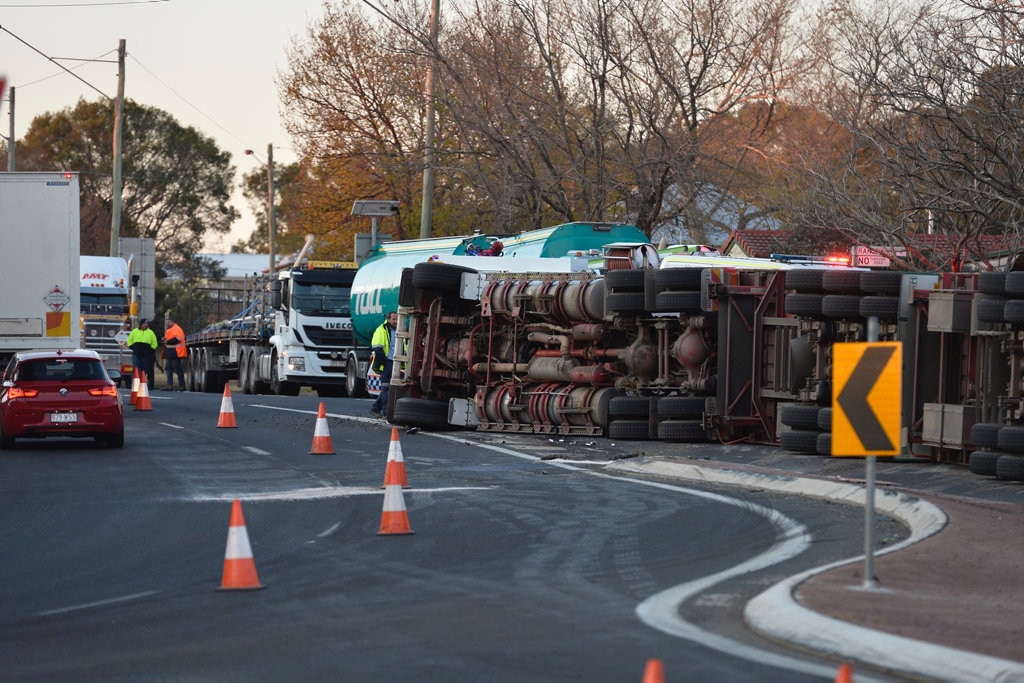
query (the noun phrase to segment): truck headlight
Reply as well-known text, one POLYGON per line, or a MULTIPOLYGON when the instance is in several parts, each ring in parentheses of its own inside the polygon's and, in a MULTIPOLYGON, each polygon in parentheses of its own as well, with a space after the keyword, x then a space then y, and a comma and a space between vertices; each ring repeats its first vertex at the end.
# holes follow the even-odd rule
POLYGON ((303 372, 305 369, 305 358, 302 356, 292 356, 288 358, 287 365, 290 370, 299 372, 303 372))

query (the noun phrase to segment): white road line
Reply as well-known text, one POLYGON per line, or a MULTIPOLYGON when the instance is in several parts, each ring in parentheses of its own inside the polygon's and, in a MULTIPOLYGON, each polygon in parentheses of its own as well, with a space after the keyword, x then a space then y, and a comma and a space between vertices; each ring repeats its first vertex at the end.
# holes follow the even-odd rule
POLYGON ((271 455, 271 453, 252 446, 244 446, 243 449, 244 450, 251 452, 257 455, 271 455))
POLYGON ((40 612, 35 616, 51 616, 115 604, 125 602, 152 595, 157 594, 159 591, 147 591, 102 601, 98 601, 84 604, 40 612))
MULTIPOLYGON (((735 498, 660 482, 598 472, 569 463, 548 460, 544 464, 590 475, 652 487, 703 498, 743 508, 766 518, 777 530, 777 541, 768 550, 728 570, 665 590, 641 602, 636 609, 638 616, 649 626, 663 632, 748 661, 768 664, 778 668, 831 678, 835 672, 833 667, 819 665, 754 647, 701 629, 682 618, 678 611, 681 604, 694 595, 726 580, 780 563, 804 552, 810 544, 811 537, 802 524, 774 510, 735 498)), ((538 456, 495 445, 477 443, 464 438, 433 432, 419 432, 423 435, 481 448, 527 460, 542 461, 538 456)), ((307 413, 311 412, 260 405, 265 408, 307 413)), ((357 417, 331 414, 340 419, 365 420, 357 417)))
POLYGON ((175 424, 163 422, 159 422, 158 424, 171 428, 178 429, 184 429, 184 426, 182 425, 175 424))

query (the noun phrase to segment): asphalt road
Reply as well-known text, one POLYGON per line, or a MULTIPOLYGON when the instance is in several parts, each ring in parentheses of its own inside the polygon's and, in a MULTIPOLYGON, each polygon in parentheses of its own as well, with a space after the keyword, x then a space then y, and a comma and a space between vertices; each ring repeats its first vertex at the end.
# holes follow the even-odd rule
MULTIPOLYGON (((233 396, 237 429, 217 429, 221 396, 154 392, 152 412, 129 411, 126 448, 111 451, 86 442, 28 442, 0 455, 0 671, 5 680, 136 680, 147 678, 210 680, 350 680, 639 681, 648 657, 662 658, 669 680, 827 680, 836 665, 762 641, 745 629, 740 614, 747 599, 787 574, 859 552, 862 531, 860 510, 760 491, 681 487, 603 475, 599 463, 633 454, 635 446, 602 440, 398 433, 411 486, 403 495, 413 535, 378 536, 390 426, 365 417, 369 401, 328 399, 328 422, 335 455, 310 455, 318 401, 315 397, 233 396), (263 591, 219 591, 232 499, 242 499, 246 525, 263 591), (683 585, 700 587, 679 607, 664 600, 683 585), (661 611, 669 626, 645 617, 661 611)), ((903 530, 882 520, 878 537, 891 543, 903 530)))

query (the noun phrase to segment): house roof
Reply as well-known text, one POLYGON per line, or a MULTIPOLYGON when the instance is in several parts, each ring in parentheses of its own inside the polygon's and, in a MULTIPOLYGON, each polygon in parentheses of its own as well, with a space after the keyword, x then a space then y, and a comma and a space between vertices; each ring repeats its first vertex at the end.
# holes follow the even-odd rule
POLYGON ((735 253, 739 251, 750 257, 763 258, 769 258, 771 253, 774 242, 785 235, 784 231, 772 230, 733 230, 720 247, 719 251, 724 254, 735 253))

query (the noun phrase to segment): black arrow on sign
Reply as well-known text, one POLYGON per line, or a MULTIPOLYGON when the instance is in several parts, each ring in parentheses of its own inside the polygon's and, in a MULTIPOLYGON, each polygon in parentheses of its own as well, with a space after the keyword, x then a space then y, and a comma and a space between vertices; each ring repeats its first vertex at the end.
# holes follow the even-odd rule
POLYGON ((872 408, 866 400, 896 349, 892 345, 883 347, 868 347, 862 355, 837 400, 864 448, 868 451, 892 451, 893 446, 872 408))

